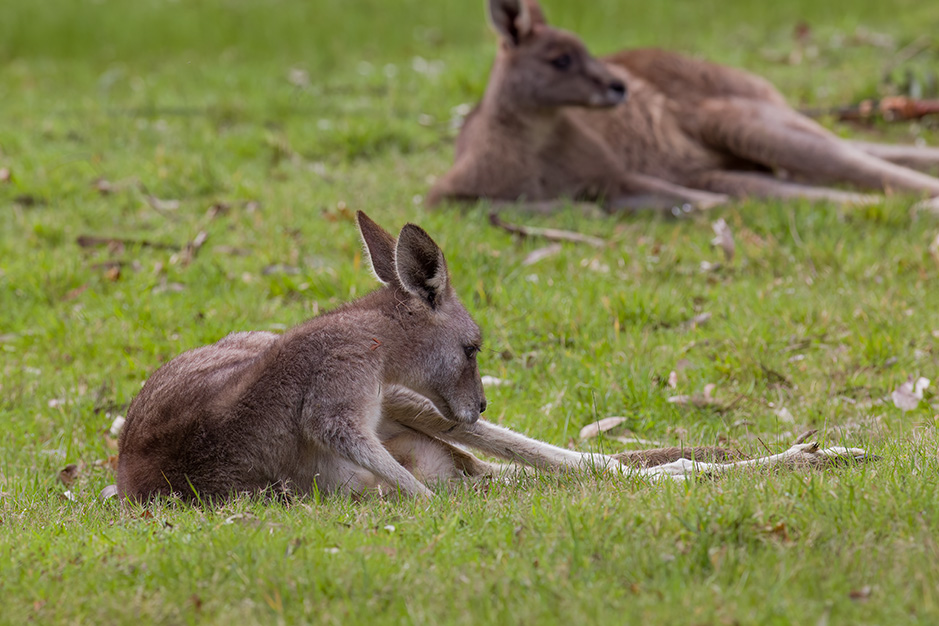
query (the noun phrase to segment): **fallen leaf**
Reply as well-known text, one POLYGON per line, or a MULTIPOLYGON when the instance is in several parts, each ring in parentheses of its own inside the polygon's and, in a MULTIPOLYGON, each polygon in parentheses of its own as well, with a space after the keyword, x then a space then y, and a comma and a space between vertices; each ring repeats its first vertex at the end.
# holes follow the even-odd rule
POLYGON ((58 478, 61 483, 67 487, 71 486, 78 478, 80 470, 78 464, 69 464, 58 473, 58 478))
POLYGON ((310 86, 310 78, 308 73, 306 70, 299 68, 290 68, 288 72, 288 82, 294 86, 303 88, 310 86))
POLYGON ((157 294, 169 292, 179 293, 185 291, 186 287, 184 284, 176 282, 168 282, 164 277, 158 285, 154 286, 151 290, 151 294, 157 294))
POLYGON ((117 486, 113 484, 105 487, 99 494, 99 500, 104 501, 112 498, 118 496, 118 491, 117 486))
POLYGON ((719 246, 723 251, 725 260, 728 264, 733 260, 735 253, 735 245, 732 232, 729 226, 723 218, 720 218, 712 223, 712 229, 716 236, 712 239, 711 244, 714 246, 719 246))
POLYGON ((556 254, 562 250, 562 246, 558 243, 554 243, 537 249, 528 254, 522 262, 522 266, 530 266, 544 259, 556 254))
POLYGON ((776 411, 775 414, 780 421, 784 423, 791 424, 795 422, 795 419, 791 412, 785 407, 782 407, 776 411))
POLYGON ((711 318, 712 314, 708 312, 704 312, 695 316, 689 320, 687 320, 680 325, 681 329, 686 330, 691 330, 708 322, 711 318))
POLYGON ((579 437, 585 439, 598 436, 601 432, 606 432, 627 421, 626 417, 608 417, 591 423, 585 426, 580 430, 579 437))
POLYGON ((930 383, 928 379, 921 377, 915 380, 912 374, 908 379, 892 392, 891 397, 895 406, 905 412, 916 409, 923 397, 924 390, 929 387, 930 383))
POLYGON ((67 490, 61 494, 62 498, 71 502, 76 502, 77 500, 74 495, 70 490, 67 490))
POLYGON ((0 183, 8 183, 11 179, 11 170, 5 167, 0 169, 0 183))
POLYGON ((678 377, 677 372, 673 370, 669 374, 667 382, 668 387, 674 389, 677 387, 678 377))
POLYGON ((119 456, 117 455, 110 455, 108 458, 96 460, 93 464, 93 466, 98 467, 107 468, 115 472, 117 471, 117 468, 119 456))
POLYGON ((126 422, 126 418, 118 414, 113 420, 109 430, 110 435, 115 438, 119 437, 122 430, 126 422))
POLYGON ((786 542, 790 541, 790 537, 785 522, 780 521, 774 524, 768 524, 762 527, 762 531, 767 534, 778 538, 786 542))
POLYGON ((105 195, 110 194, 114 192, 114 187, 107 179, 103 178, 98 178, 93 182, 93 186, 100 194, 105 195))
POLYGON ((63 298, 64 301, 68 301, 73 300, 78 297, 89 288, 89 284, 85 284, 71 290, 64 295, 63 298))
POLYGON ((871 585, 866 585, 858 589, 850 591, 849 596, 852 600, 864 601, 870 598, 872 591, 871 585))
POLYGON ((155 210, 159 212, 179 210, 180 205, 180 201, 171 199, 161 199, 151 195, 145 195, 145 198, 150 206, 155 210))

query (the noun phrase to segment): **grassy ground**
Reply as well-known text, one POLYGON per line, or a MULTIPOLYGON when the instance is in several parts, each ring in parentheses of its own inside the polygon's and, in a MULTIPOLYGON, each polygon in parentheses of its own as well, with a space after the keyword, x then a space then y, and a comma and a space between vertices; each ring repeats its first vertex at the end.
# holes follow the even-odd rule
MULTIPOLYGON (((935 379, 939 357, 939 252, 930 249, 939 221, 911 215, 905 200, 853 211, 796 203, 745 203, 696 220, 585 217, 569 211, 538 222, 609 237, 603 250, 571 245, 532 266, 523 261, 545 242, 519 241, 486 225, 485 208, 429 213, 419 203, 431 179, 448 168, 457 106, 479 98, 494 48, 479 2, 164 0, 18 1, 0 11, 0 237, 0 623, 50 622, 593 623, 789 624, 936 623, 939 611, 936 396, 904 414, 889 395, 910 374, 935 379), (668 444, 731 442, 750 454, 781 449, 805 428, 821 428, 830 442, 864 446, 883 457, 878 464, 821 472, 739 473, 718 481, 663 485, 593 476, 549 477, 438 496, 429 504, 333 499, 284 505, 245 500, 209 511, 166 503, 143 508, 96 502, 95 494, 115 478, 101 463, 116 453, 107 429, 151 371, 176 354, 235 330, 284 328, 373 288, 349 214, 361 208, 390 228, 417 220, 445 247, 458 291, 487 334, 482 369, 511 383, 488 391, 490 419, 558 444, 618 451, 625 443, 576 441, 579 428, 599 417, 623 415, 635 436, 668 444), (719 215, 733 228, 738 250, 732 265, 705 272, 701 262, 718 263, 710 222, 719 215), (81 247, 82 234, 184 246, 202 231, 208 238, 197 254, 136 244, 81 247), (697 392, 711 382, 719 405, 696 409, 666 402, 671 395, 697 392), (71 462, 80 466, 68 500, 58 472, 71 462), (703 312, 711 321, 694 329, 683 323, 703 312), (665 383, 677 371, 677 390, 665 383)), ((620 46, 658 44, 749 68, 770 77, 799 106, 836 105, 879 94, 934 91, 939 47, 939 4, 922 2, 633 2, 548 3, 549 18, 582 33, 598 54, 620 46)), ((844 135, 939 144, 936 123, 865 127, 832 126, 844 135)))

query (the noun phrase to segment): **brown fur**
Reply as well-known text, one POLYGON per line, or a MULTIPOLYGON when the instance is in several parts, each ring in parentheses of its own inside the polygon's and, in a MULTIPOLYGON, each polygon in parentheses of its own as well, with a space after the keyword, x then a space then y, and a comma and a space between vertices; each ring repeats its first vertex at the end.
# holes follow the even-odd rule
MULTIPOLYGON (((688 203, 703 209, 735 197, 802 197, 846 204, 875 202, 878 198, 818 185, 845 184, 868 190, 910 192, 939 197, 939 179, 898 164, 927 168, 939 165, 939 149, 846 142, 792 109, 769 81, 746 72, 656 49, 626 50, 597 61, 575 35, 549 26, 535 0, 489 0, 490 19, 501 40, 485 95, 466 120, 456 143, 455 164, 429 191, 427 204, 484 198, 497 202, 522 202, 535 209, 552 210, 560 199, 598 201, 609 210, 688 203), (782 173, 801 182, 780 179, 782 173), (616 97, 626 87, 628 98, 616 97)), ((925 204, 936 209, 939 199, 925 204)))

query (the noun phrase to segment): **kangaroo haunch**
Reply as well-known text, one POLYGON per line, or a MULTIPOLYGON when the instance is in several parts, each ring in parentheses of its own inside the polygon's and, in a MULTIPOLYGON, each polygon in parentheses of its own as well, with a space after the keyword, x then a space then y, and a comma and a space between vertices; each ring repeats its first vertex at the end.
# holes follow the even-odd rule
POLYGON ((476 422, 487 406, 475 357, 481 346, 480 330, 453 291, 443 253, 426 232, 411 223, 403 227, 397 240, 359 211, 357 222, 375 273, 385 287, 279 335, 267 332, 240 332, 178 356, 152 375, 132 402, 120 440, 118 489, 121 496, 139 498, 174 493, 189 497, 216 497, 238 492, 280 488, 298 492, 359 490, 382 485, 412 495, 429 495, 429 490, 382 445, 389 426, 382 420, 383 396, 388 389, 404 388, 414 391, 451 424, 476 422))
POLYGON ((572 200, 600 201, 607 210, 647 207, 670 207, 684 202, 702 209, 725 202, 731 197, 807 198, 845 204, 862 204, 881 201, 879 197, 822 186, 840 184, 881 191, 906 191, 933 197, 921 206, 939 212, 939 179, 913 169, 939 167, 938 148, 864 143, 843 140, 788 106, 780 93, 767 80, 747 72, 656 49, 627 50, 597 60, 574 34, 549 26, 535 0, 488 0, 490 20, 501 41, 483 98, 466 119, 457 140, 453 167, 437 181, 426 197, 428 204, 486 198, 496 202, 526 202, 531 209, 547 211, 572 200))

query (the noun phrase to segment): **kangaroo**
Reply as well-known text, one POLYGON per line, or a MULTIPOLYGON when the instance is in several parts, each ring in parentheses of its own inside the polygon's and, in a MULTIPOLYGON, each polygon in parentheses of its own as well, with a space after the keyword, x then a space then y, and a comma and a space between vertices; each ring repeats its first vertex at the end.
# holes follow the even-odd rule
MULTIPOLYGON (((443 252, 424 230, 412 224, 405 225, 396 239, 359 211, 357 222, 372 269, 384 287, 281 334, 260 331, 232 333, 216 343, 187 351, 156 370, 133 400, 120 436, 116 494, 136 501, 173 493, 187 500, 212 501, 242 492, 338 493, 389 492, 415 497, 430 496, 430 488, 470 478, 506 476, 524 470, 519 465, 548 469, 596 468, 659 477, 682 477, 698 471, 716 472, 751 460, 722 465, 698 463, 689 459, 731 459, 724 450, 707 448, 663 449, 612 456, 568 450, 529 438, 480 419, 487 406, 476 359, 482 343, 481 331, 453 291, 443 252), (479 460, 466 447, 512 462, 508 465, 479 460)), ((864 451, 845 448, 822 450, 801 445, 769 462, 821 464, 842 457, 864 458, 864 451)))
POLYGON ((823 186, 837 184, 885 192, 909 192, 931 197, 920 205, 939 212, 939 179, 903 165, 924 169, 939 167, 939 149, 845 141, 789 107, 780 93, 765 79, 743 71, 657 49, 627 50, 596 60, 576 35, 550 26, 535 0, 488 0, 489 20, 501 40, 482 101, 470 112, 457 138, 454 165, 429 191, 426 202, 432 207, 442 202, 487 199, 496 203, 519 203, 535 211, 549 211, 570 201, 598 202, 607 211, 646 207, 704 209, 743 197, 804 198, 846 205, 879 202, 881 197, 823 186))
POLYGON ((325 492, 359 487, 376 480, 409 496, 427 496, 431 492, 391 456, 379 438, 383 392, 389 386, 400 385, 428 399, 438 413, 454 424, 476 422, 487 405, 476 361, 481 341, 480 331, 452 289, 443 253, 426 232, 411 223, 403 227, 397 240, 360 212, 357 221, 374 271, 385 287, 280 335, 266 332, 233 333, 215 344, 185 352, 159 369, 146 383, 131 404, 119 442, 118 492, 138 499, 165 492, 212 498, 236 492, 286 488, 306 493, 315 487, 325 492))

